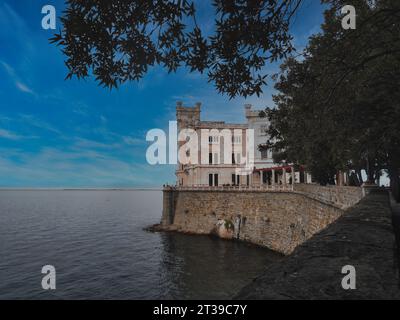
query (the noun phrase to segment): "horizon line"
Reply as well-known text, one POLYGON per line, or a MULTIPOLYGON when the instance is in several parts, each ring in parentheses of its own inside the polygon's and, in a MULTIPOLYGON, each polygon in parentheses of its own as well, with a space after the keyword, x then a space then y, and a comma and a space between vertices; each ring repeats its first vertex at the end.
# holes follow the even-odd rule
POLYGON ((92 191, 110 191, 114 190, 127 191, 161 191, 164 189, 161 187, 0 187, 0 191, 53 191, 69 191, 67 190, 76 191, 83 190, 92 191))

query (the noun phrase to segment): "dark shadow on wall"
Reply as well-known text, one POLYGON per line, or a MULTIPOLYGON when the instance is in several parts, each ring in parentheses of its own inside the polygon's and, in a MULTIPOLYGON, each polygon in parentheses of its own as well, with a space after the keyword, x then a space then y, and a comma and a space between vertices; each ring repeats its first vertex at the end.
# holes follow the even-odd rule
MULTIPOLYGON (((395 268, 397 269, 399 276, 399 280, 400 278, 400 204, 396 202, 396 201, 392 195, 390 199, 392 211, 392 220, 393 228, 395 236, 395 240, 396 244, 394 246, 394 256, 395 268)), ((398 285, 400 289, 400 280, 398 284, 398 285)))

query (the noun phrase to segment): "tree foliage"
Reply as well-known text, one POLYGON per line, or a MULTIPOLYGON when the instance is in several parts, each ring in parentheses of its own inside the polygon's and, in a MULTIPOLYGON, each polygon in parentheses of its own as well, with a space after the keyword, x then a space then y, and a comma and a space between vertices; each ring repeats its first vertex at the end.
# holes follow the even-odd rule
POLYGON ((66 9, 61 19, 63 28, 50 41, 59 45, 67 58, 68 78, 74 77, 83 78, 93 75, 99 84, 112 88, 131 80, 139 80, 145 75, 151 66, 160 65, 172 73, 182 66, 188 67, 191 72, 207 72, 209 81, 214 83, 219 92, 226 93, 231 97, 252 95, 261 93, 267 77, 263 69, 266 63, 286 57, 293 49, 289 32, 289 25, 292 17, 302 0, 212 0, 212 6, 215 12, 209 20, 214 26, 202 26, 197 22, 196 1, 182 0, 68 0, 66 9))
POLYGON ((266 110, 271 122, 270 134, 272 138, 269 145, 275 149, 277 159, 284 157, 289 161, 306 165, 321 184, 333 183, 335 173, 339 170, 355 170, 358 174, 364 168, 370 181, 375 180, 382 169, 388 170, 394 188, 398 184, 400 161, 400 75, 400 2, 395 0, 380 0, 374 1, 358 0, 346 1, 338 0, 326 1, 329 5, 321 32, 311 38, 302 59, 288 58, 281 67, 281 73, 277 78, 276 88, 279 93, 273 97, 277 108, 266 110), (341 17, 340 8, 346 4, 352 4, 357 10, 357 30, 344 30, 341 25, 341 17), (272 143, 273 139, 277 139, 277 143, 272 143))

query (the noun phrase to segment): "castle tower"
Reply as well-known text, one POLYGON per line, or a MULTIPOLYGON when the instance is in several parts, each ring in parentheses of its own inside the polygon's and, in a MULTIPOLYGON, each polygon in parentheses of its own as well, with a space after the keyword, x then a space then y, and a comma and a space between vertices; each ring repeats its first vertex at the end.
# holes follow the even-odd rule
POLYGON ((182 102, 177 102, 176 109, 176 117, 177 119, 178 131, 182 130, 180 129, 194 128, 200 121, 201 103, 197 103, 196 102, 195 107, 184 107, 182 102))
MULTIPOLYGON (((196 103, 194 107, 185 107, 182 102, 177 102, 176 109, 176 114, 178 134, 183 129, 195 129, 196 131, 196 126, 199 125, 200 121, 201 103, 196 103)), ((177 181, 177 185, 187 185, 189 176, 185 170, 188 166, 179 163, 176 171, 177 181)), ((180 150, 181 146, 185 144, 184 140, 177 143, 177 150, 180 150)))
POLYGON ((247 118, 251 117, 252 113, 252 105, 250 104, 246 104, 244 105, 245 109, 245 114, 246 118, 247 118))

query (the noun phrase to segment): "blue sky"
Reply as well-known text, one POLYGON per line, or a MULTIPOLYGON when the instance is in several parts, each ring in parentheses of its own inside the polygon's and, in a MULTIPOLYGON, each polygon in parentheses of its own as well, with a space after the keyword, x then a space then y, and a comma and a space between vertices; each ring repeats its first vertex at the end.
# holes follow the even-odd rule
MULTIPOLYGON (((47 4, 54 5, 59 15, 64 7, 63 1, 12 0, 0 0, 0 187, 151 187, 175 182, 174 165, 151 166, 146 163, 145 155, 148 144, 145 139, 146 132, 153 128, 167 128, 169 120, 175 120, 175 101, 182 100, 186 106, 202 101, 202 119, 223 120, 230 122, 244 122, 243 105, 250 102, 259 109, 271 104, 272 87, 266 88, 262 97, 241 98, 230 100, 225 96, 219 95, 203 75, 186 73, 185 69, 170 75, 160 68, 154 68, 139 82, 126 83, 117 90, 111 91, 98 86, 93 80, 64 80, 67 71, 64 65, 64 57, 58 48, 47 42, 54 32, 41 29, 41 8, 47 4)), ((318 31, 323 18, 319 0, 307 0, 297 15, 293 29, 294 43, 298 49, 304 47, 309 36, 318 31)), ((201 12, 203 20, 212 15, 204 6, 201 12)), ((267 71, 277 72, 278 64, 268 66, 267 71)))

